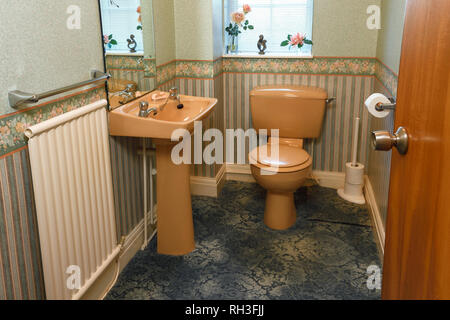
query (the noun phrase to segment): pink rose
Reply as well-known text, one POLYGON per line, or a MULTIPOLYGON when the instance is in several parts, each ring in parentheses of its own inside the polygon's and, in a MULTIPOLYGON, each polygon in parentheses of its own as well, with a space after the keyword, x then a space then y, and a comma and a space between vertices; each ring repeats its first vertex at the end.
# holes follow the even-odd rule
POLYGON ((250 12, 251 12, 251 8, 248 4, 244 4, 243 7, 243 12, 246 14, 250 12))
POLYGON ((297 34, 292 36, 290 42, 288 43, 292 46, 298 46, 298 45, 302 46, 305 39, 306 38, 305 35, 300 35, 302 34, 298 33, 297 34))
POLYGON ((244 21, 245 17, 244 13, 240 12, 235 12, 231 14, 231 20, 235 23, 240 25, 243 21, 244 21))
POLYGON ((104 35, 104 43, 107 44, 109 43, 109 39, 108 35, 104 35))

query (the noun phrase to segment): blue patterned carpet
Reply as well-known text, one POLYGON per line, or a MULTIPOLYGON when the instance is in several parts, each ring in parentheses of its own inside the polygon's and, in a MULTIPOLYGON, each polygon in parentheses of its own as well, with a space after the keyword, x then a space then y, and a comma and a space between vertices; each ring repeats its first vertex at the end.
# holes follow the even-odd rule
POLYGON ((147 249, 137 254, 123 271, 107 299, 282 299, 380 299, 380 290, 367 290, 367 266, 381 264, 366 207, 349 204, 338 197, 335 190, 320 187, 312 183, 298 190, 295 197, 298 214, 298 219, 294 227, 287 231, 272 231, 263 224, 265 191, 255 183, 227 182, 219 198, 193 197, 195 232, 197 246, 195 251, 184 257, 161 256, 156 253, 156 238, 152 240, 147 249))

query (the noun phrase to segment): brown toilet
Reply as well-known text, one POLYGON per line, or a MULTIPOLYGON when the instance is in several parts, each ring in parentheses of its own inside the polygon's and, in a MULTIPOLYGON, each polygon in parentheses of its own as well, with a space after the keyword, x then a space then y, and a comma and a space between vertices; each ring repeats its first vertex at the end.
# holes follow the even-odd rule
POLYGON ((320 137, 326 105, 327 93, 324 89, 311 87, 279 85, 255 87, 250 93, 250 98, 253 126, 255 130, 267 129, 269 135, 268 144, 256 148, 249 153, 252 174, 256 180, 267 192, 264 221, 267 226, 276 230, 284 230, 289 228, 296 222, 296 211, 294 201, 294 192, 303 185, 305 181, 310 175, 312 168, 312 158, 303 148, 303 139, 320 137), (270 137, 272 129, 279 129, 279 141, 270 137))

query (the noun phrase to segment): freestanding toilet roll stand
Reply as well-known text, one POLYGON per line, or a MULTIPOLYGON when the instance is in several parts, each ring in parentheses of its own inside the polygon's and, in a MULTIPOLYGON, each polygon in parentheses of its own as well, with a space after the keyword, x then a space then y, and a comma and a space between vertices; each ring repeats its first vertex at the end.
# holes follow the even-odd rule
MULTIPOLYGON (((350 202, 358 204, 365 204, 365 198, 363 193, 364 183, 364 165, 357 162, 357 156, 359 132, 359 126, 360 118, 356 116, 354 126, 352 153, 352 161, 346 164, 346 175, 344 188, 338 190, 338 195, 342 198, 350 202)), ((395 110, 396 106, 396 101, 394 98, 390 98, 378 93, 374 93, 365 102, 366 107, 372 115, 378 118, 383 118, 387 116, 389 112, 395 110)), ((399 146, 398 148, 400 153, 407 151, 407 142, 405 145, 405 135, 407 140, 407 134, 401 130, 393 137, 389 136, 387 139, 384 135, 384 132, 374 132, 373 135, 374 140, 378 142, 379 145, 384 145, 392 147, 392 145, 399 146), (388 140, 390 142, 384 142, 388 140)), ((377 147, 382 149, 382 146, 377 147)))
POLYGON ((346 164, 346 172, 345 187, 342 189, 338 189, 338 195, 342 198, 350 202, 362 205, 366 202, 363 192, 364 184, 364 174, 365 166, 357 162, 358 141, 359 135, 359 130, 360 118, 356 117, 354 121, 353 143, 352 150, 352 161, 346 164))

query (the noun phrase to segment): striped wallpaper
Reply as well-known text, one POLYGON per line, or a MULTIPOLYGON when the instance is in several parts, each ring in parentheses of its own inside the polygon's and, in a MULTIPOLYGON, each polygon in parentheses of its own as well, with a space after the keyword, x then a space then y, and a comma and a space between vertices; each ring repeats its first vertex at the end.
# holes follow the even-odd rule
POLYGON ((36 219, 28 151, 26 146, 11 155, 0 157, 0 276, 0 300, 7 299, 41 299, 45 298, 39 239, 36 219))
MULTIPOLYGON (((220 97, 222 87, 221 86, 220 77, 216 79, 198 79, 180 78, 176 79, 175 85, 179 88, 181 94, 194 96, 213 97, 218 98, 218 102, 212 114, 207 119, 203 120, 203 132, 211 128, 219 129, 223 132, 224 125, 223 124, 223 101, 220 97)), ((202 164, 204 165, 191 165, 191 175, 196 176, 214 178, 219 171, 221 166, 220 164, 212 165, 202 164)), ((205 148, 210 142, 202 144, 205 148)))
MULTIPOLYGON (((386 152, 382 152, 376 151, 370 148, 368 174, 371 184, 375 194, 375 198, 385 227, 387 217, 389 189, 392 151, 386 152)), ((374 84, 373 92, 381 93, 389 97, 396 97, 398 82, 398 75, 380 61, 377 64, 376 80, 374 84)), ((382 119, 372 118, 370 129, 370 132, 380 130, 386 130, 390 132, 395 132, 394 127, 395 113, 391 112, 387 118, 382 119)))
MULTIPOLYGON (((110 137, 111 156, 114 196, 116 215, 116 220, 118 240, 123 236, 128 235, 139 223, 144 217, 143 159, 142 153, 143 145, 143 139, 127 137, 110 137)), ((150 156, 148 156, 147 167, 148 191, 150 180, 150 156)), ((153 178, 154 186, 154 204, 156 204, 156 177, 153 178)), ((151 147, 150 139, 146 139, 146 146, 151 147)), ((150 204, 150 192, 147 195, 147 203, 150 204)), ((153 166, 155 166, 156 160, 153 156, 153 166)))

